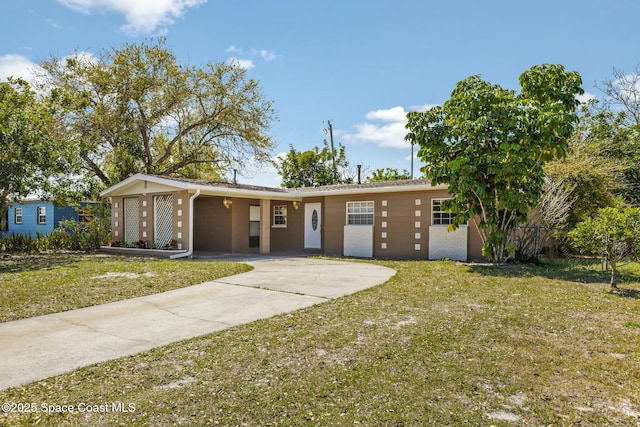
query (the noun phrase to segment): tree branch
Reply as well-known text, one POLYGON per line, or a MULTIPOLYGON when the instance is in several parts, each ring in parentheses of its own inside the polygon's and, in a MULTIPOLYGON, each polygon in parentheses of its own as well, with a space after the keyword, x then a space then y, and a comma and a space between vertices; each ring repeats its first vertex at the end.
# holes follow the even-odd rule
POLYGON ((110 186, 111 184, 110 180, 109 179, 95 162, 92 161, 86 153, 80 155, 80 156, 84 162, 85 161, 90 170, 92 170, 96 175, 106 186, 110 186))

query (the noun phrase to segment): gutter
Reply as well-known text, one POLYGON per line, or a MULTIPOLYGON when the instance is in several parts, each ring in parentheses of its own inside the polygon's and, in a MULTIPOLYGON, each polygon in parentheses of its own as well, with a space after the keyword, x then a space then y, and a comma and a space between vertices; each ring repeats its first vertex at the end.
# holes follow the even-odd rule
POLYGON ((189 248, 187 252, 176 254, 169 257, 171 259, 176 259, 181 258, 188 257, 192 256, 193 252, 194 242, 194 220, 193 222, 194 214, 194 201, 200 194, 200 189, 197 189, 195 193, 190 197, 189 202, 189 248))

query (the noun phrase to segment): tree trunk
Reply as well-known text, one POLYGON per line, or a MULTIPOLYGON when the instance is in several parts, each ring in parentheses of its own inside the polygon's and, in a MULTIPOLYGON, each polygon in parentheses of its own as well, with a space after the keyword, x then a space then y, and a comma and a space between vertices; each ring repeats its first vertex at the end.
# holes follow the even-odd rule
POLYGON ((612 289, 617 289, 617 264, 614 262, 609 261, 611 262, 611 277, 610 284, 612 289))

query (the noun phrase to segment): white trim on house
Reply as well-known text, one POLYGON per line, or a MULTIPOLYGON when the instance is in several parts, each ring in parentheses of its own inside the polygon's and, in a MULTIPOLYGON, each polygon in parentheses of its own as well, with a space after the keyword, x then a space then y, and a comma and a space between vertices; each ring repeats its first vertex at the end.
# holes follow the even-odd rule
POLYGON ((150 184, 148 192, 152 192, 183 190, 193 193, 199 190, 201 195, 212 195, 228 197, 251 198, 261 199, 266 198, 293 201, 302 201, 301 194, 292 191, 275 189, 276 188, 245 186, 222 183, 200 183, 143 174, 136 174, 113 186, 101 192, 100 196, 105 197, 135 195, 139 194, 147 188, 139 188, 140 183, 146 186, 150 184), (164 189, 160 189, 156 186, 166 187, 164 189))
POLYGON ((351 184, 331 186, 297 188, 293 189, 282 189, 225 183, 211 183, 192 181, 142 174, 136 174, 108 188, 99 194, 103 197, 135 195, 142 193, 150 183, 148 192, 158 192, 163 191, 158 186, 166 187, 164 191, 186 190, 191 193, 200 190, 200 195, 215 195, 229 197, 265 199, 273 199, 287 201, 302 201, 302 198, 370 193, 390 193, 412 191, 423 191, 447 189, 446 185, 433 186, 425 180, 407 181, 399 185, 395 182, 370 184, 351 184), (138 188, 141 183, 146 187, 138 188))
POLYGON ((309 197, 327 196, 348 195, 357 194, 388 193, 412 191, 422 191, 445 190, 449 187, 445 185, 432 186, 431 184, 415 183, 407 183, 403 185, 378 186, 374 187, 366 186, 361 186, 354 184, 348 188, 324 189, 317 190, 309 189, 304 189, 300 194, 309 197))

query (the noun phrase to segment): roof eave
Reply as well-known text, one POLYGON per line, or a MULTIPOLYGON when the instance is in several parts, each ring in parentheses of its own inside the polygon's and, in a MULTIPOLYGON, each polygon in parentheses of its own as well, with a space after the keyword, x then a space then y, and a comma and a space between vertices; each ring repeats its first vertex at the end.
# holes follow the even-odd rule
POLYGON ((229 197, 264 199, 300 200, 300 196, 289 192, 285 192, 218 186, 214 186, 183 181, 175 180, 168 178, 143 174, 136 174, 104 190, 100 194, 101 197, 108 197, 117 196, 123 194, 126 188, 140 181, 145 181, 168 186, 180 190, 186 190, 192 193, 199 190, 202 195, 207 195, 229 197))
POLYGON ((144 181, 167 186, 180 190, 186 190, 192 193, 199 190, 202 195, 243 198, 266 199, 284 200, 288 201, 301 200, 305 198, 341 195, 375 194, 386 193, 394 193, 412 191, 423 191, 446 190, 447 185, 440 185, 434 186, 428 183, 410 183, 402 185, 364 186, 333 188, 324 187, 300 189, 289 189, 282 191, 270 190, 266 187, 263 189, 230 187, 175 180, 168 178, 143 174, 136 174, 108 188, 100 193, 100 197, 111 197, 125 194, 128 187, 139 181, 144 181))
POLYGON ((188 189, 187 183, 177 181, 162 177, 138 173, 106 189, 98 194, 102 197, 110 197, 114 195, 118 195, 118 192, 123 190, 137 181, 145 181, 173 187, 180 189, 188 189))
POLYGON ((216 187, 199 184, 192 184, 190 190, 196 191, 195 190, 199 189, 202 195, 206 195, 243 198, 266 199, 275 199, 292 201, 301 199, 300 195, 292 194, 292 192, 283 192, 264 190, 249 189, 226 187, 216 187))
POLYGON ((445 190, 449 187, 443 184, 435 186, 428 184, 419 184, 413 185, 409 185, 374 187, 362 187, 346 188, 330 189, 306 190, 300 193, 304 197, 313 197, 326 196, 345 195, 368 194, 375 193, 391 193, 413 191, 424 191, 445 190))

